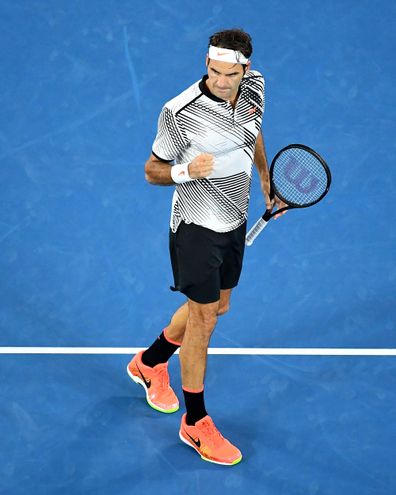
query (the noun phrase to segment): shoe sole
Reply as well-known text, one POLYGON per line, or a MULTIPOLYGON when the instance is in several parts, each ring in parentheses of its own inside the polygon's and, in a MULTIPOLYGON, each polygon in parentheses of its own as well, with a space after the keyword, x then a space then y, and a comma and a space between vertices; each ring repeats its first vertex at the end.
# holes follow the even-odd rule
POLYGON ((181 441, 195 450, 200 456, 202 460, 209 462, 221 465, 230 466, 236 465, 236 464, 240 463, 242 459, 242 455, 236 460, 231 463, 227 463, 213 460, 206 457, 201 454, 197 447, 192 444, 186 439, 183 436, 181 430, 179 432, 179 437, 181 441))
POLYGON ((163 409, 151 402, 151 401, 148 394, 148 389, 143 380, 133 375, 129 369, 129 366, 127 366, 127 372, 129 376, 135 383, 139 384, 144 388, 146 395, 146 400, 149 406, 155 410, 166 414, 170 414, 175 412, 179 410, 179 405, 175 408, 167 410, 163 409))

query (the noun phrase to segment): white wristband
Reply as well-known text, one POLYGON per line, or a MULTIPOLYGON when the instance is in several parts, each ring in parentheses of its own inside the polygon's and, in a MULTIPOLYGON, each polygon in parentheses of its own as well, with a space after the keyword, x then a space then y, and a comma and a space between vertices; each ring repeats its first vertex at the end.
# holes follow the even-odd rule
POLYGON ((171 177, 174 182, 178 184, 184 183, 193 180, 189 175, 188 168, 189 163, 182 163, 184 164, 179 164, 171 166, 171 177))

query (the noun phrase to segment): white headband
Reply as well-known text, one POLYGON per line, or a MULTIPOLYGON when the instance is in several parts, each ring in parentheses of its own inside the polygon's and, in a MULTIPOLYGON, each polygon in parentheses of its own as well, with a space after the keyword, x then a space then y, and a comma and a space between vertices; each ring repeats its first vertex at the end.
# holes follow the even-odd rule
POLYGON ((222 48, 220 48, 210 45, 209 50, 208 57, 211 59, 230 63, 237 64, 235 63, 242 64, 246 64, 250 61, 239 51, 222 48))

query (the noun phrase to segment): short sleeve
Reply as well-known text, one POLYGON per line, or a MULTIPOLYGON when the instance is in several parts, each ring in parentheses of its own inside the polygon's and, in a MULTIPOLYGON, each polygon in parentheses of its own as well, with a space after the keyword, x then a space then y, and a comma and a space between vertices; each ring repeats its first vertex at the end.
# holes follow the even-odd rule
POLYGON ((157 157, 165 161, 172 161, 187 148, 187 141, 182 132, 178 124, 175 116, 171 110, 165 106, 162 110, 158 120, 158 125, 157 134, 153 144, 152 151, 157 157))

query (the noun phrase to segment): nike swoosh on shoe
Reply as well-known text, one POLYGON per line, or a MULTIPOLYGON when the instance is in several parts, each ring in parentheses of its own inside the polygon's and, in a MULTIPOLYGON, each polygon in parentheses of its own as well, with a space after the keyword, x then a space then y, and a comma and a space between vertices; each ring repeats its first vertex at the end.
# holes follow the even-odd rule
POLYGON ((139 367, 136 362, 136 366, 144 382, 148 389, 149 387, 150 389, 151 383, 151 379, 147 380, 141 371, 139 367))

